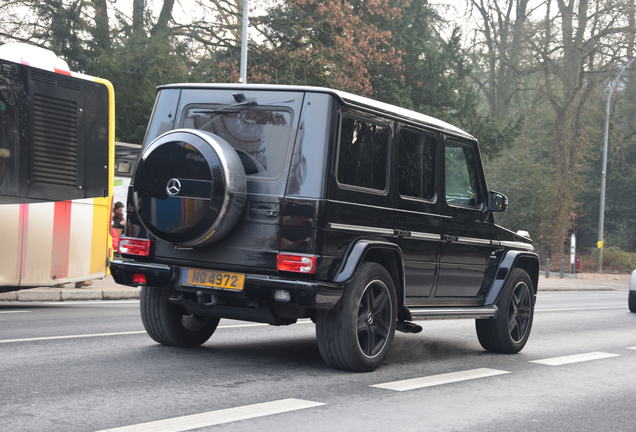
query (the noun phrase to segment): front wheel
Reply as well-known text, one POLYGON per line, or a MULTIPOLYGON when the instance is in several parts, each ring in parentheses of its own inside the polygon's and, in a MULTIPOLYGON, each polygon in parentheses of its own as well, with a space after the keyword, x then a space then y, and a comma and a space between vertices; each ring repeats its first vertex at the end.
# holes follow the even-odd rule
POLYGON ((479 341, 483 348, 492 352, 511 354, 519 352, 525 345, 529 337, 533 321, 534 306, 535 300, 533 284, 528 274, 523 269, 514 268, 511 273, 504 287, 497 303, 498 308, 497 317, 489 319, 476 319, 476 328, 479 341))
POLYGON ((215 331, 219 322, 219 318, 200 317, 188 313, 182 306, 169 302, 172 290, 143 286, 140 295, 140 309, 143 325, 149 336, 156 341, 164 345, 184 347, 196 347, 207 341, 215 331))
POLYGON ((331 310, 318 312, 316 316, 316 331, 319 350, 324 361, 333 368, 362 372, 375 370, 382 364, 394 336, 397 318, 397 303, 394 283, 390 275, 384 267, 376 263, 369 262, 363 264, 356 273, 339 303, 331 310))
POLYGON ((630 291, 632 290, 629 291, 628 304, 630 312, 635 313, 636 313, 636 291, 630 291))

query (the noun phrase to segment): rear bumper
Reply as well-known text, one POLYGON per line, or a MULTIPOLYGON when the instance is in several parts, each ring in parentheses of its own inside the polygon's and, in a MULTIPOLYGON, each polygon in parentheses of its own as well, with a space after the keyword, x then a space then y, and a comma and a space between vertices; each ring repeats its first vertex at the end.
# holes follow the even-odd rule
MULTIPOLYGON (((211 296, 228 299, 230 303, 240 306, 255 301, 265 304, 270 303, 280 307, 291 306, 314 309, 332 309, 343 295, 345 285, 313 280, 294 279, 293 275, 287 276, 274 276, 258 274, 246 274, 244 287, 243 291, 238 293, 209 287, 203 287, 183 286, 178 283, 181 267, 171 265, 142 263, 131 260, 116 260, 110 263, 111 273, 116 282, 123 285, 138 286, 131 281, 134 274, 140 273, 146 276, 148 286, 174 289, 180 292, 211 296), (289 291, 290 298, 289 302, 281 302, 274 300, 274 292, 281 289, 289 291)), ((230 318, 237 318, 229 316, 224 316, 230 318)))

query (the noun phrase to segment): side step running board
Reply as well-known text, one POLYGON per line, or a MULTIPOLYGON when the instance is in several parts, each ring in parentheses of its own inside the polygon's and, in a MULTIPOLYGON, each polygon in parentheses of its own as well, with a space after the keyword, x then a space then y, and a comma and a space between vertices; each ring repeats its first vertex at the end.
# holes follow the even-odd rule
POLYGON ((496 317, 497 312, 497 306, 491 306, 469 307, 420 307, 408 309, 410 316, 409 320, 447 319, 484 319, 496 317))

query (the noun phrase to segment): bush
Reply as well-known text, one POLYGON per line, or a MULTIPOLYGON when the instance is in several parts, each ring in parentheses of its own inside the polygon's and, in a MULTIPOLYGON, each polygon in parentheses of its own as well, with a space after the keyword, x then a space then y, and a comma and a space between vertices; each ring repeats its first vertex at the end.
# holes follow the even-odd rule
MULTIPOLYGON (((636 269, 636 253, 632 252, 627 252, 613 247, 604 250, 603 259, 603 268, 604 272, 629 273, 636 269)), ((598 249, 585 249, 581 251, 582 269, 583 272, 596 272, 597 268, 598 253, 598 249)))
POLYGON ((604 269, 617 271, 618 272, 630 272, 636 269, 636 253, 632 252, 628 252, 611 248, 613 249, 605 249, 603 256, 603 265, 604 269))

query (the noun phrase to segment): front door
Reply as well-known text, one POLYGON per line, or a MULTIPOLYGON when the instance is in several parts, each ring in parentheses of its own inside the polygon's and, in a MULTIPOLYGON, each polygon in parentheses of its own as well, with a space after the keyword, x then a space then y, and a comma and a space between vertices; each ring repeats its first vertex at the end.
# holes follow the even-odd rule
POLYGON ((447 138, 444 147, 444 200, 442 230, 442 242, 438 282, 435 296, 446 298, 479 298, 489 257, 497 246, 492 244, 493 226, 483 209, 487 202, 487 194, 477 143, 447 138))

